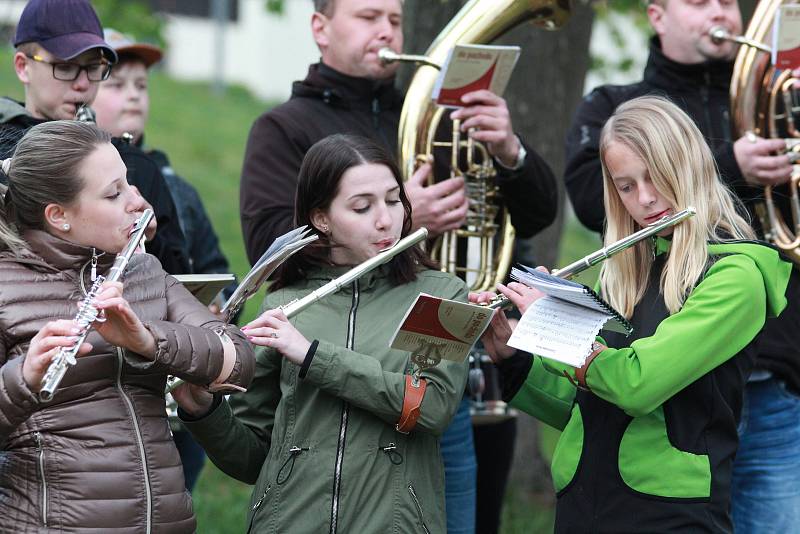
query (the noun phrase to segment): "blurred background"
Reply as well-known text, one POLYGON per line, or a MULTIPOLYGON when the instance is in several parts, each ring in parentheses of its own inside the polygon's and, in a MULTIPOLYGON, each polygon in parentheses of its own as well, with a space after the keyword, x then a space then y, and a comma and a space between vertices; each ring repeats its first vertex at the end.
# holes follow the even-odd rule
MULTIPOLYGON (((292 81, 304 78, 308 66, 319 58, 309 30, 312 0, 92 0, 103 24, 165 48, 165 60, 151 70, 150 87, 151 110, 146 142, 167 152, 175 169, 198 189, 234 272, 241 278, 248 270, 239 223, 238 194, 240 171, 249 127, 258 115, 288 98, 292 81)), ((550 34, 523 24, 503 36, 499 43, 520 45, 523 52, 505 95, 511 109, 515 128, 547 159, 558 177, 563 171, 564 136, 581 96, 600 83, 627 83, 640 79, 647 53, 648 28, 641 0, 598 2, 573 0, 573 17, 564 29, 550 34)), ((548 467, 557 432, 520 413, 512 478, 504 509, 502 532, 536 534, 552 532, 554 496, 548 467)), ((250 487, 228 478, 208 462, 193 495, 200 533, 243 533, 250 487)), ((527 243, 536 263, 556 268, 600 247, 599 238, 579 225, 572 214, 561 185, 559 217, 552 227, 527 243)), ((406 52, 422 53, 463 4, 465 0, 404 0, 406 52)), ((0 0, 0 95, 23 99, 23 91, 13 71, 11 39, 25 0, 0 0)), ((248 322, 257 312, 261 298, 252 298, 241 320, 248 322)), ((597 275, 597 268, 582 274, 581 281, 591 285, 597 275)), ((741 1, 744 18, 748 19, 755 1, 741 1)), ((413 70, 405 66, 398 83, 407 84, 413 70)))

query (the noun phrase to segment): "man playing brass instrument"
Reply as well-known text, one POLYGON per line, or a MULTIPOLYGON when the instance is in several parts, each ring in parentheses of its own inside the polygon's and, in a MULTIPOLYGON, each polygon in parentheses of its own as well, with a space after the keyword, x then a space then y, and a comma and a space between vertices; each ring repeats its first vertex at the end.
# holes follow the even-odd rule
MULTIPOLYGON (((622 86, 601 86, 591 92, 579 108, 567 138, 566 188, 578 217, 589 229, 602 232, 604 219, 602 170, 599 155, 599 133, 606 121, 621 103, 646 94, 660 94, 668 97, 692 118, 711 146, 721 176, 745 204, 756 226, 753 202, 763 197, 762 186, 783 184, 790 179, 792 168, 789 157, 779 152, 784 148, 783 140, 760 138, 752 134, 734 140, 731 127, 729 87, 738 46, 728 41, 716 42, 709 35, 711 27, 720 26, 733 35, 742 34, 742 19, 736 0, 649 0, 647 15, 656 35, 651 40, 649 57, 642 82, 622 86)), ((800 520, 800 382, 800 356, 794 336, 800 329, 800 292, 794 273, 787 292, 789 304, 780 317, 768 321, 760 337, 757 367, 747 385, 739 432, 739 449, 734 466, 732 486, 732 514, 736 531, 757 532, 768 526, 778 532, 795 531, 800 520)))
MULTIPOLYGON (((310 66, 307 78, 294 84, 290 100, 257 118, 250 133, 243 169, 240 200, 242 225, 248 256, 254 262, 272 241, 291 227, 296 177, 303 155, 314 142, 332 133, 355 133, 375 139, 395 153, 397 145, 397 128, 403 97, 394 87, 394 76, 399 64, 383 64, 376 53, 385 46, 400 53, 403 44, 402 23, 402 2, 398 0, 315 0, 315 11, 311 23, 312 33, 321 53, 321 61, 310 66)), ((470 105, 456 112, 454 118, 462 119, 462 128, 477 128, 472 137, 486 143, 499 168, 501 190, 509 206, 517 233, 523 237, 531 236, 552 222, 556 207, 551 171, 545 162, 515 136, 505 100, 484 90, 463 97, 470 105)), ((468 211, 461 178, 441 181, 431 187, 424 187, 432 167, 423 164, 406 186, 414 211, 414 226, 426 226, 434 235, 460 227, 468 211)))
MULTIPOLYGON (((404 97, 393 87, 397 65, 384 65, 378 57, 378 50, 388 47, 397 52, 403 48, 401 0, 315 0, 311 29, 321 55, 321 61, 310 66, 306 80, 294 83, 291 100, 258 117, 250 132, 241 179, 240 203, 242 227, 248 256, 254 262, 274 238, 292 227, 296 179, 303 156, 316 141, 335 133, 359 134, 376 140, 393 153, 397 150, 398 124, 404 97)), ((487 91, 478 91, 463 97, 470 104, 455 114, 465 128, 476 128, 474 139, 485 142, 496 163, 499 187, 511 214, 512 222, 519 236, 530 237, 551 223, 556 212, 556 191, 552 174, 547 164, 515 135, 505 100, 487 91)), ((448 495, 448 531, 453 532, 472 532, 475 495, 475 465, 468 405, 465 401, 442 440, 448 495), (454 493, 461 495, 453 501, 454 493)), ((448 171, 437 172, 450 158, 436 158, 435 163, 422 165, 405 186, 413 209, 414 227, 424 226, 434 235, 458 228, 464 222, 468 207, 462 178, 445 179, 433 185, 425 186, 434 165, 436 177, 448 177, 448 171)))

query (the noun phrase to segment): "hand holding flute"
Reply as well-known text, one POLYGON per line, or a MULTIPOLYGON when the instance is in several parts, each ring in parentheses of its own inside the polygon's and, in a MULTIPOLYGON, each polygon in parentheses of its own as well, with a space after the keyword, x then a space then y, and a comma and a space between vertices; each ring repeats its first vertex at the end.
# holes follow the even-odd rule
MULTIPOLYGON (((92 348, 84 349, 85 340, 92 325, 98 325, 98 331, 108 342, 146 356, 155 352, 155 342, 122 296, 122 284, 118 282, 134 253, 141 247, 147 227, 153 217, 153 211, 146 208, 132 228, 127 244, 117 256, 106 277, 101 276, 97 277, 84 299, 79 304, 79 310, 69 332, 73 334, 66 345, 57 345, 49 349, 53 353, 47 356, 50 361, 46 371, 41 379, 41 386, 38 392, 40 399, 44 402, 50 401, 67 370, 76 363, 75 356, 82 350, 88 352, 92 348), (103 324, 110 318, 109 324, 103 324)), ((46 326, 64 321, 53 321, 46 326)))

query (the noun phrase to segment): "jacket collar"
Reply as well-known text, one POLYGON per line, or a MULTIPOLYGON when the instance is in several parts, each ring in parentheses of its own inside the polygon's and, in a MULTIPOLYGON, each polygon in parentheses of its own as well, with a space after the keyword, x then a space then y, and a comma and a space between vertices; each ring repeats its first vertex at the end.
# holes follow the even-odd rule
POLYGON ((37 119, 31 115, 22 102, 17 101, 9 97, 0 97, 0 124, 17 123, 23 127, 28 128, 46 121, 46 119, 37 119))
MULTIPOLYGON (((354 267, 351 266, 322 266, 315 269, 309 273, 308 279, 321 281, 322 283, 326 283, 346 273, 354 267)), ((387 278, 388 274, 385 269, 385 266, 381 266, 362 275, 358 279, 361 290, 369 289, 382 280, 387 278)), ((352 287, 352 283, 342 287, 341 291, 346 292, 350 291, 352 287)))
POLYGON ((665 89, 692 91, 702 86, 720 89, 727 92, 729 87, 733 69, 733 61, 713 60, 695 64, 686 64, 677 62, 667 57, 663 53, 659 37, 653 36, 650 42, 650 51, 644 75, 645 81, 658 88, 665 89))
POLYGON ((319 99, 331 106, 349 109, 356 109, 360 108, 374 110, 377 102, 379 110, 398 108, 402 106, 402 98, 394 86, 395 79, 379 80, 350 76, 339 72, 320 62, 310 65, 306 79, 293 83, 292 98, 312 98, 319 99))
POLYGON ((96 254, 98 259, 97 270, 101 273, 106 272, 111 266, 116 256, 93 248, 80 245, 67 241, 42 230, 29 229, 22 232, 23 239, 29 244, 30 254, 24 253, 20 255, 20 259, 37 260, 42 260, 50 266, 58 270, 79 270, 96 254))

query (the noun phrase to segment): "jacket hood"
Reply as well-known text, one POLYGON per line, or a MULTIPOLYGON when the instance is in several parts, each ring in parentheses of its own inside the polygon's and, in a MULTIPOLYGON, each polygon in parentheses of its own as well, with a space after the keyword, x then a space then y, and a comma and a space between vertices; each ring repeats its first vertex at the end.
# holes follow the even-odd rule
POLYGON ((30 117, 30 115, 23 103, 19 102, 8 97, 0 97, 0 124, 9 122, 22 117, 30 117))
POLYGON ((330 106, 348 109, 364 108, 374 110, 376 105, 381 110, 400 108, 402 104, 402 97, 394 86, 394 78, 383 80, 375 80, 367 78, 355 77, 343 74, 320 62, 309 66, 308 76, 304 80, 295 82, 292 89, 292 98, 312 98, 321 100, 330 106))
MULTIPOLYGON (((343 275, 352 269, 354 266, 320 266, 313 269, 307 275, 306 280, 289 287, 290 290, 304 286, 303 291, 308 287, 314 287, 323 285, 343 275)), ((359 285, 362 291, 371 289, 382 280, 388 279, 388 274, 386 266, 382 265, 367 272, 358 277, 359 285)), ((353 286, 351 282, 342 286, 338 291, 344 293, 351 293, 353 286)))
POLYGON ((31 125, 35 124, 37 120, 33 118, 26 108, 24 103, 15 100, 6 96, 0 98, 0 124, 4 124, 15 120, 24 119, 32 121, 31 125))
MULTIPOLYGON (((722 256, 730 254, 742 254, 752 259, 761 273, 764 281, 764 287, 767 299, 767 306, 768 316, 773 317, 779 315, 787 305, 786 292, 793 266, 792 262, 785 258, 777 249, 766 243, 754 241, 737 240, 724 242, 709 243, 709 255, 722 256)), ((658 236, 656 243, 656 249, 659 253, 669 250, 671 242, 667 239, 658 236)))
POLYGON ((719 88, 727 92, 729 87, 733 69, 733 61, 713 60, 695 64, 686 64, 677 62, 670 59, 663 54, 659 37, 653 36, 650 42, 650 52, 644 74, 644 80, 656 87, 661 89, 695 91, 702 86, 719 88))

